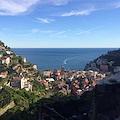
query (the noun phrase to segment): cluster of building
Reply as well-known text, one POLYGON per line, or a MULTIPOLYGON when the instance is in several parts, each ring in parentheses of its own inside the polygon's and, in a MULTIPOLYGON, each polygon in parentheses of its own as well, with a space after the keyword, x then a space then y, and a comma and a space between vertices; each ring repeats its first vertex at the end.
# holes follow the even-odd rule
POLYGON ((86 70, 91 70, 96 71, 102 73, 104 73, 108 76, 110 76, 115 73, 120 72, 120 66, 115 66, 114 63, 116 62, 112 61, 108 61, 107 59, 101 58, 96 59, 98 60, 93 61, 86 65, 85 71, 86 70))
POLYGON ((10 57, 7 56, 8 55, 10 55, 10 51, 0 51, 0 63, 3 64, 7 64, 7 66, 10 62, 10 57), (3 54, 7 54, 6 55, 6 56, 3 56, 3 54))
MULTIPOLYGON (((8 84, 7 85, 16 89, 20 89, 25 88, 28 92, 28 90, 32 91, 32 86, 30 82, 28 82, 29 79, 34 80, 35 77, 39 82, 45 86, 46 90, 51 89, 55 89, 65 94, 70 94, 79 96, 85 92, 86 91, 91 91, 95 86, 98 81, 102 80, 106 77, 114 75, 113 74, 113 72, 120 72, 120 66, 113 66, 114 62, 115 61, 107 61, 107 59, 101 58, 99 58, 93 61, 86 65, 85 70, 86 71, 78 70, 74 70, 64 69, 64 66, 61 67, 61 69, 55 69, 54 71, 50 70, 44 70, 43 73, 45 80, 41 80, 41 77, 38 70, 37 71, 37 66, 33 64, 29 64, 26 60, 26 58, 22 58, 22 60, 24 64, 20 64, 20 63, 17 57, 14 56, 12 51, 9 51, 4 48, 5 47, 0 47, 0 67, 2 67, 4 68, 5 66, 9 68, 9 64, 11 63, 15 65, 12 66, 11 64, 12 69, 19 73, 18 75, 14 75, 10 76, 10 79, 8 84), (27 73, 27 76, 30 76, 30 78, 24 78, 24 77, 27 73), (54 85, 52 84, 54 81, 54 85)), ((0 77, 2 78, 6 78, 8 73, 7 71, 0 71, 0 77)))
MULTIPOLYGON (((0 70, 0 78, 4 80, 5 80, 6 77, 8 81, 9 82, 5 82, 4 84, 15 89, 23 89, 23 88, 27 91, 32 91, 32 86, 30 82, 28 82, 28 79, 24 78, 25 77, 21 74, 22 75, 18 74, 16 76, 15 72, 14 75, 10 75, 8 71, 6 70, 9 69, 9 66, 12 61, 14 64, 14 58, 12 54, 14 52, 10 51, 8 51, 4 48, 6 47, 0 47, 0 67, 2 67, 0 70)), ((15 65, 17 66, 12 66, 14 67, 10 69, 14 70, 18 71, 16 70, 22 70, 23 72, 27 72, 27 71, 22 65, 18 64, 15 65)), ((38 68, 34 65, 33 64, 33 69, 37 69, 38 68)), ((24 64, 26 61, 26 60, 24 57, 23 60, 24 64)), ((18 61, 16 58, 17 62, 15 63, 18 63, 18 61)))
POLYGON ((100 72, 90 70, 86 71, 78 70, 74 70, 72 71, 68 69, 69 70, 64 70, 64 65, 63 67, 62 65, 61 70, 55 69, 54 71, 50 70, 45 70, 44 69, 43 74, 46 79, 51 78, 53 78, 55 81, 56 86, 54 86, 54 89, 56 89, 65 94, 70 94, 79 96, 86 91, 91 91, 94 87, 96 85, 96 81, 99 80, 100 80, 106 77, 106 74, 104 73, 98 73, 100 72))

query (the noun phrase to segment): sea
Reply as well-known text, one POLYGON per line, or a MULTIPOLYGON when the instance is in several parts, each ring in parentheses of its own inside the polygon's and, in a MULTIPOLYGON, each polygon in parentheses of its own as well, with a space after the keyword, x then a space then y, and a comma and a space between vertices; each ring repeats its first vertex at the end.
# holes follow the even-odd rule
POLYGON ((95 59, 103 54, 107 53, 109 51, 116 50, 119 48, 12 48, 12 50, 15 54, 26 58, 28 62, 32 63, 36 65, 37 65, 38 71, 39 69, 42 73, 44 71, 42 70, 51 69, 49 70, 61 69, 61 67, 63 64, 65 69, 76 70, 84 70, 86 64, 95 59))

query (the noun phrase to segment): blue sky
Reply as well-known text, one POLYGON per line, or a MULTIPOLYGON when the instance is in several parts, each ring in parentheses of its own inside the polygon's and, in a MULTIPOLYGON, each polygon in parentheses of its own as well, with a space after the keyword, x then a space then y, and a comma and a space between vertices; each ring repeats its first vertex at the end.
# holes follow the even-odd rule
POLYGON ((120 0, 0 0, 0 39, 7 45, 13 48, 112 48, 119 48, 120 44, 120 0))

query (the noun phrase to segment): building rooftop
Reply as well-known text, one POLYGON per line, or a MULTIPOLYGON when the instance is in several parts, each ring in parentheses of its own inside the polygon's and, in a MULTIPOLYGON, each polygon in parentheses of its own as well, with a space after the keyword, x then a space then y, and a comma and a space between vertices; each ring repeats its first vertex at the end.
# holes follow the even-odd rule
POLYGON ((46 81, 44 80, 40 80, 40 83, 46 83, 46 81))
POLYGON ((0 54, 5 54, 7 52, 5 51, 0 51, 0 54))
POLYGON ((20 80, 24 77, 13 77, 13 80, 20 80))

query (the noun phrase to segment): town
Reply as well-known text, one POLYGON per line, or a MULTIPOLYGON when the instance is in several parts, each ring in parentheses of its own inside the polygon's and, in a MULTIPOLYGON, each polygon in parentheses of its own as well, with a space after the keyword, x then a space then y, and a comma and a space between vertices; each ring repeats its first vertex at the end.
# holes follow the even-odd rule
MULTIPOLYGON (((85 70, 74 70, 64 69, 64 66, 61 66, 61 69, 49 70, 44 70, 43 73, 43 77, 39 70, 38 72, 37 66, 26 61, 26 58, 21 58, 20 56, 16 56, 11 50, 9 47, 4 47, 4 45, 1 41, 0 54, 0 78, 3 78, 7 81, 3 83, 5 85, 15 89, 20 89, 25 88, 25 90, 33 92, 32 91, 32 84, 28 81, 33 81, 34 79, 40 82, 45 88, 45 90, 58 90, 56 91, 61 92, 64 94, 69 95, 67 94, 73 95, 78 97, 76 98, 80 98, 81 94, 82 94, 87 91, 91 91, 94 89, 95 85, 100 83, 102 79, 102 82, 105 77, 113 76, 116 73, 120 72, 120 66, 114 66, 114 61, 107 61, 107 59, 101 58, 96 59, 95 61, 91 61, 90 63, 86 65, 85 70), (7 77, 9 73, 10 75, 11 76, 7 77)), ((103 56, 105 55, 107 54, 103 54, 103 56)))
MULTIPOLYGON (((96 120, 96 116, 100 118, 102 116, 104 119, 103 108, 100 106, 105 103, 106 105, 105 117, 110 118, 107 114, 109 109, 108 102, 100 100, 104 98, 101 96, 104 96, 106 100, 111 99, 111 94, 113 97, 112 102, 109 102, 110 106, 110 111, 112 108, 117 106, 118 110, 116 109, 114 110, 117 115, 111 114, 113 118, 118 117, 117 111, 118 112, 120 108, 117 104, 119 104, 119 100, 116 96, 120 97, 119 96, 120 71, 120 65, 118 57, 120 57, 120 49, 116 51, 111 52, 104 54, 93 61, 92 61, 86 65, 84 70, 73 70, 65 69, 65 65, 62 65, 60 69, 51 70, 47 69, 42 73, 38 70, 36 65, 28 62, 25 57, 18 56, 8 47, 4 45, 4 43, 0 41, 0 92, 1 90, 0 107, 1 107, 0 114, 1 118, 4 120, 4 116, 7 117, 5 113, 8 111, 8 115, 12 108, 13 112, 17 110, 21 110, 20 116, 22 115, 22 111, 26 109, 33 110, 39 111, 33 113, 38 115, 34 116, 36 119, 40 118, 39 114, 41 114, 41 117, 45 118, 46 120, 52 118, 52 117, 58 120, 61 119, 75 120, 76 118, 80 119, 85 120, 89 117, 89 120, 96 120), (115 97, 113 92, 112 87, 115 87, 116 95, 115 97), (42 109, 41 107, 44 107, 44 111, 39 113, 42 109), (100 111, 95 116, 95 113, 97 110, 100 111), (73 107, 70 110, 69 107, 73 107), (95 112, 95 107, 97 108, 95 112), (108 96, 106 99, 106 95, 108 96), (70 106, 70 104, 74 106, 70 106), (117 56, 114 55, 117 54, 117 56), (101 114, 101 116, 98 115, 101 114), (108 93, 109 90, 109 95, 108 93), (67 108, 67 113, 66 111, 67 108), (2 117, 3 114, 3 119, 2 117)), ((27 110, 27 114, 32 115, 32 113, 29 113, 27 110)))

